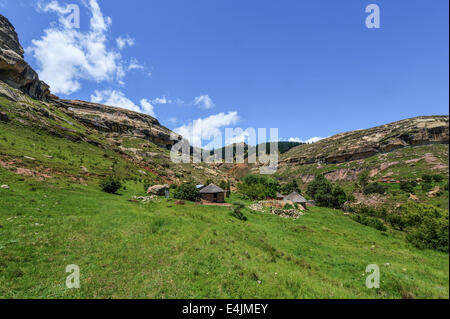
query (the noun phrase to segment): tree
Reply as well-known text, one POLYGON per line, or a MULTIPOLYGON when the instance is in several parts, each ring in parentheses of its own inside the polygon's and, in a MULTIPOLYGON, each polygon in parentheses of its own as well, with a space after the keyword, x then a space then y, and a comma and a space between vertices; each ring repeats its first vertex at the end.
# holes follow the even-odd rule
POLYGON ((196 201, 200 199, 200 193, 196 186, 194 184, 186 183, 176 188, 176 189, 174 193, 174 198, 176 199, 192 201, 196 201))
POLYGON ((332 194, 333 200, 333 207, 338 209, 342 207, 347 200, 348 198, 345 192, 342 187, 335 185, 337 186, 334 186, 332 194))
POLYGON ((317 205, 326 207, 341 208, 348 198, 344 190, 338 185, 334 185, 329 181, 322 175, 318 175, 313 182, 308 185, 307 194, 311 197, 316 201, 317 205))
POLYGON ((267 176, 250 174, 246 176, 243 180, 243 182, 238 185, 239 192, 240 192, 247 197, 253 200, 259 200, 267 198, 275 198, 277 193, 279 189, 279 182, 275 179, 267 176))

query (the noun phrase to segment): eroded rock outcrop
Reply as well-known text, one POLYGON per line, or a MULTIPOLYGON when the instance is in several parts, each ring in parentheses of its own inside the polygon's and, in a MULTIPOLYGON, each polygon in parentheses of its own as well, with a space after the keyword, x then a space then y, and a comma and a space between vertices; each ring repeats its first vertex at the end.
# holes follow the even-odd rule
POLYGON ((18 36, 13 26, 6 17, 0 14, 0 80, 6 83, 12 87, 21 91, 33 98, 43 100, 50 94, 49 87, 46 83, 40 80, 37 73, 32 69, 24 59, 24 51, 19 41, 18 36))
POLYGON ((74 100, 65 100, 54 98, 50 98, 52 103, 57 105, 73 118, 86 126, 103 133, 115 133, 119 135, 128 135, 145 139, 150 141, 159 146, 169 149, 179 140, 181 140, 181 136, 177 135, 167 128, 161 125, 158 120, 151 116, 120 108, 82 101, 74 100), (171 140, 171 135, 176 138, 171 140))
POLYGON ((390 152, 400 148, 433 144, 449 144, 449 116, 423 116, 404 120, 373 128, 365 130, 355 131, 339 134, 312 144, 301 145, 292 149, 283 155, 282 164, 293 165, 302 165, 318 163, 329 164, 336 164, 365 159, 377 154, 390 152))

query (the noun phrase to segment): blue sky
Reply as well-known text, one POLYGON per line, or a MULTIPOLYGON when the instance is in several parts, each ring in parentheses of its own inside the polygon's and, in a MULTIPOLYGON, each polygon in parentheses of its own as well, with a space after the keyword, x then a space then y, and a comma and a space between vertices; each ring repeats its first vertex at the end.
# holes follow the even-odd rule
POLYGON ((398 0, 394 1, 328 0, 281 0, 277 1, 251 0, 156 0, 148 1, 136 0, 118 1, 94 0, 72 1, 0 0, 0 10, 15 26, 23 46, 27 48, 26 59, 61 97, 113 104, 154 115, 167 127, 186 133, 197 125, 203 125, 210 133, 228 127, 279 128, 279 137, 286 140, 292 138, 307 140, 314 137, 324 137, 351 130, 366 128, 414 116, 448 114, 449 96, 449 7, 448 0, 398 0), (81 10, 80 29, 67 29, 60 24, 67 15, 65 8, 70 3, 78 4, 81 10), (369 29, 365 27, 366 5, 377 3, 381 11, 381 29, 369 29))

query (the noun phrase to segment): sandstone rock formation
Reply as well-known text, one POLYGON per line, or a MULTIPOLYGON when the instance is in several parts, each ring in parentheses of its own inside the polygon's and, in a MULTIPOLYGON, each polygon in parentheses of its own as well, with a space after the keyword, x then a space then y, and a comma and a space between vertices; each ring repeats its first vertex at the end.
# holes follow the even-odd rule
POLYGON ((301 165, 318 163, 331 164, 335 164, 364 159, 377 154, 390 152, 400 148, 433 144, 449 144, 449 116, 423 116, 393 123, 365 130, 355 131, 339 134, 312 144, 301 145, 290 150, 282 156, 282 164, 288 164, 301 165))
POLYGON ((73 100, 61 100, 50 96, 50 101, 62 109, 70 116, 86 126, 103 133, 115 133, 119 135, 128 135, 148 140, 161 147, 169 149, 179 140, 181 140, 181 136, 175 134, 170 130, 160 124, 158 120, 151 116, 124 109, 88 102, 73 100), (175 136, 175 140, 170 138, 175 136))
POLYGON ((36 99, 45 100, 50 93, 48 85, 42 81, 40 81, 37 74, 28 64, 24 59, 24 51, 20 43, 16 32, 13 26, 6 17, 0 14, 0 80, 6 83, 12 87, 21 91, 36 99))

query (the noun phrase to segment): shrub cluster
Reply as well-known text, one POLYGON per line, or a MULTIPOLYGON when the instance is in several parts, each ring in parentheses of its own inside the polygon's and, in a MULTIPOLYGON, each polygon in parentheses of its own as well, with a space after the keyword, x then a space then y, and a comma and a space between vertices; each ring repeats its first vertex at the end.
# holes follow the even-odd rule
POLYGON ((190 183, 186 183, 177 187, 174 192, 173 195, 175 199, 191 201, 198 201, 200 198, 200 193, 196 186, 196 185, 190 183))
POLYGON ((365 195, 374 194, 376 194, 377 193, 382 195, 385 194, 386 190, 387 190, 387 186, 377 183, 369 183, 371 184, 367 184, 364 188, 363 191, 365 195))
POLYGON ((310 197, 314 199, 317 205, 325 207, 341 208, 348 198, 344 190, 339 186, 333 184, 329 181, 322 175, 318 175, 313 182, 308 185, 307 193, 310 197))
POLYGON ((267 176, 259 175, 249 175, 244 178, 242 183, 238 184, 238 188, 239 192, 249 199, 254 200, 262 200, 268 198, 275 198, 277 193, 279 189, 279 182, 275 179, 267 176))
POLYGON ((431 205, 408 202, 398 208, 393 212, 387 216, 387 221, 396 229, 408 232, 407 240, 419 248, 428 248, 448 252, 449 250, 449 212, 431 205))
POLYGON ((295 180, 294 180, 291 182, 280 186, 280 192, 285 195, 291 194, 293 192, 298 192, 300 193, 297 181, 295 180))
POLYGON ((355 221, 359 223, 376 229, 385 232, 387 229, 385 225, 384 225, 382 221, 381 221, 377 218, 356 214, 358 215, 353 215, 352 218, 355 221))
POLYGON ((102 190, 103 191, 107 193, 114 194, 120 189, 122 188, 122 184, 119 178, 118 178, 114 176, 108 176, 107 178, 103 179, 100 183, 100 187, 102 190))

